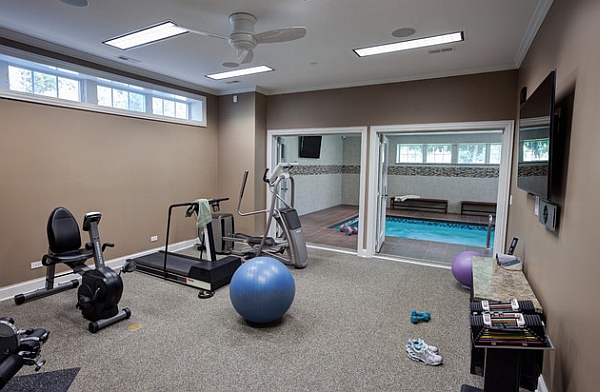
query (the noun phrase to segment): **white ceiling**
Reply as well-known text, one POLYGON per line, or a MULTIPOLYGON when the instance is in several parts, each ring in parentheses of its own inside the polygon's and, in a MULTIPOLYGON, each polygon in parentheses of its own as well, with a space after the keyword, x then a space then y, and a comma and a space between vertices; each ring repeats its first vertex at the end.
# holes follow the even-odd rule
POLYGON ((129 71, 148 76, 161 75, 184 86, 192 86, 217 95, 255 90, 267 94, 273 94, 421 79, 518 68, 553 0, 182 0, 88 0, 88 7, 75 7, 59 0, 0 0, 0 36, 129 71), (224 40, 189 33, 139 48, 123 51, 102 44, 105 40, 167 19, 186 27, 227 36, 230 31, 229 15, 235 12, 249 12, 257 17, 256 32, 287 27, 306 26, 307 32, 303 39, 285 43, 261 44, 255 49, 253 63, 240 66, 268 65, 276 70, 265 74, 240 77, 234 80, 212 81, 206 74, 229 70, 221 64, 236 61, 236 53, 224 40), (465 41, 448 46, 455 50, 432 54, 430 48, 359 58, 352 49, 464 30, 465 41), (408 38, 395 38, 390 34, 398 28, 413 28, 417 32, 408 38), (140 61, 135 63, 119 60, 119 55, 140 61))

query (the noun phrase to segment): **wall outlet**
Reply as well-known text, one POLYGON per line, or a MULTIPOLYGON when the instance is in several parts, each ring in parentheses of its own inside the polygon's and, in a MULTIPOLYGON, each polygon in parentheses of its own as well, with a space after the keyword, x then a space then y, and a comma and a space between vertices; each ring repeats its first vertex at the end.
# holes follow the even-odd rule
POLYGON ((156 234, 155 236, 151 236, 150 239, 151 242, 155 242, 158 241, 158 237, 156 234))
POLYGON ((43 266, 41 261, 37 261, 35 262, 31 262, 31 269, 33 269, 42 268, 43 266))

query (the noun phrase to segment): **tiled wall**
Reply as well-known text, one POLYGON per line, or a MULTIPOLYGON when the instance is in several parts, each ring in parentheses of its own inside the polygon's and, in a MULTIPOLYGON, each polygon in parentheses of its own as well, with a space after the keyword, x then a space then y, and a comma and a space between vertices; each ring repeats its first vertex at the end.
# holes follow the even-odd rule
MULTIPOLYGON (((449 212, 460 213, 460 201, 471 201, 496 202, 499 171, 498 167, 432 166, 406 166, 392 166, 388 168, 388 193, 389 197, 404 195, 417 195, 424 198, 441 199, 448 200, 449 212)), ((292 173, 296 180, 298 190, 304 189, 303 193, 309 190, 306 200, 307 204, 301 207, 296 203, 300 213, 300 208, 306 208, 307 213, 339 204, 358 205, 359 197, 359 181, 360 165, 307 165, 295 167, 292 173), (327 194, 333 190, 332 184, 342 192, 341 198, 327 194)))
POLYGON ((460 201, 497 202, 499 167, 479 166, 475 167, 458 165, 432 166, 419 165, 417 166, 390 166, 388 172, 388 193, 389 197, 405 195, 417 195, 423 198, 440 199, 448 200, 448 213, 460 213, 460 201))
MULTIPOLYGON (((297 148, 296 137, 286 138, 286 147, 289 160, 300 163, 290 171, 294 177, 296 186, 295 205, 300 215, 343 204, 348 205, 358 205, 360 190, 360 158, 361 154, 360 137, 323 136, 321 159, 299 159, 294 154, 297 148)), ((444 199, 449 201, 449 212, 460 212, 460 201, 471 201, 496 202, 497 196, 499 167, 495 166, 435 165, 393 165, 388 168, 388 193, 389 197, 411 194, 419 195, 424 198, 444 199)))

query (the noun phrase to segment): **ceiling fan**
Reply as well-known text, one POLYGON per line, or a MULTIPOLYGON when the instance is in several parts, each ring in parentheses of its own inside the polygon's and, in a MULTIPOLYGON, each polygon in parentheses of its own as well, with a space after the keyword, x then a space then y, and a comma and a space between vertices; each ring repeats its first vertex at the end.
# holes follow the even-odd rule
POLYGON ((104 43, 124 50, 145 45, 188 32, 205 36, 223 39, 228 41, 229 45, 237 51, 237 65, 249 63, 253 60, 253 50, 258 44, 287 42, 299 39, 306 35, 306 27, 294 27, 270 30, 255 34, 254 29, 257 19, 254 15, 243 12, 238 12, 230 15, 229 17, 232 27, 230 34, 226 36, 180 26, 170 21, 168 21, 120 36, 103 42, 104 43), (135 36, 148 35, 151 37, 146 40, 141 42, 136 40, 135 36))
POLYGON ((270 30, 255 34, 254 29, 257 19, 254 15, 243 12, 238 12, 230 15, 229 17, 232 27, 231 33, 227 36, 220 35, 192 29, 187 29, 189 32, 206 36, 226 39, 231 47, 237 50, 237 64, 243 64, 250 63, 253 58, 253 50, 259 44, 288 42, 302 38, 306 35, 306 27, 293 27, 270 30))

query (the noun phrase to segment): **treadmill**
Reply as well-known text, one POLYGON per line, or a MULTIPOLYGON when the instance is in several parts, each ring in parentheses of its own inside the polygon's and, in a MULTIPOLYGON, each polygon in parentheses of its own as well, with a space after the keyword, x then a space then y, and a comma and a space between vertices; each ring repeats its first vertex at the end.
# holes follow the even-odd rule
MULTIPOLYGON (((137 271, 167 280, 201 289, 198 295, 201 298, 211 298, 215 290, 229 283, 234 273, 241 264, 241 258, 234 256, 228 256, 220 259, 216 259, 212 222, 207 223, 204 232, 207 255, 207 259, 190 256, 168 251, 171 217, 173 208, 185 207, 197 214, 199 209, 199 201, 184 203, 169 205, 166 238, 164 250, 127 260, 134 263, 137 271)), ((213 212, 220 211, 219 203, 229 198, 217 198, 208 200, 213 212)))

